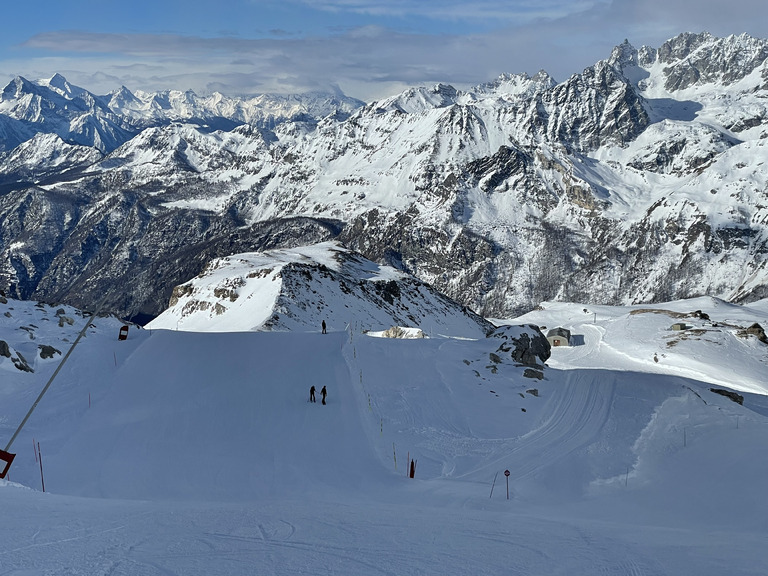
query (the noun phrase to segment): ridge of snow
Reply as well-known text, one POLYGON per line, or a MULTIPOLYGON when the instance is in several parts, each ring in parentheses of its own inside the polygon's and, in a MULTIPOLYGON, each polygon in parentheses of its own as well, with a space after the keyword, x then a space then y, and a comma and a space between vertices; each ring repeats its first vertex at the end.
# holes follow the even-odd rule
POLYGON ((420 282, 393 268, 374 263, 332 241, 310 246, 241 254, 213 260, 199 276, 176 288, 168 309, 149 323, 146 327, 194 331, 221 331, 302 330, 317 331, 324 320, 333 331, 352 324, 379 331, 404 322, 433 334, 480 338, 489 327, 457 305, 420 282))

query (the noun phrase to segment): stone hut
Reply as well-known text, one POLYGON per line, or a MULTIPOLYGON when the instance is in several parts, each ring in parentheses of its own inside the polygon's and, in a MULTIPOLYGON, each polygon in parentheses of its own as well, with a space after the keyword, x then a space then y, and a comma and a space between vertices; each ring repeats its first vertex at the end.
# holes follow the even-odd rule
POLYGON ((548 341, 552 347, 565 346, 570 346, 570 339, 571 335, 569 330, 561 327, 557 327, 559 328, 554 328, 548 331, 547 336, 548 341))

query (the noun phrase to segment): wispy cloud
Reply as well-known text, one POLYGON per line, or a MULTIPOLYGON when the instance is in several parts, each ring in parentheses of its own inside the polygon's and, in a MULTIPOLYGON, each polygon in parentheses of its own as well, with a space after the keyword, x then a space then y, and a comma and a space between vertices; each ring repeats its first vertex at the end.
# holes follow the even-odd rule
POLYGON ((612 48, 626 38, 636 45, 659 46, 663 41, 682 32, 707 30, 719 36, 744 32, 768 38, 768 4, 762 0, 730 0, 729 10, 723 10, 721 0, 626 0, 570 2, 561 0, 460 2, 455 0, 408 1, 402 0, 283 0, 283 5, 333 11, 440 18, 496 18, 496 25, 469 33, 455 26, 439 33, 402 26, 372 16, 353 28, 341 17, 338 29, 301 35, 284 27, 273 27, 259 21, 269 33, 257 38, 232 34, 209 37, 199 34, 106 33, 71 30, 45 31, 31 36, 19 46, 17 57, 0 60, 0 77, 19 74, 38 79, 59 72, 90 90, 105 93, 123 84, 132 89, 192 89, 202 94, 216 89, 225 93, 297 92, 338 86, 348 94, 367 100, 388 96, 408 86, 446 82, 463 87, 490 81, 502 73, 535 73, 542 68, 560 80, 609 55, 612 48))
POLYGON ((509 22, 526 22, 540 18, 558 18, 583 11, 597 4, 604 4, 606 0, 520 0, 516 1, 502 0, 466 1, 458 0, 309 0, 290 0, 316 9, 334 12, 350 12, 374 16, 392 16, 401 17, 416 16, 438 20, 463 20, 467 19, 495 21, 496 25, 509 22))

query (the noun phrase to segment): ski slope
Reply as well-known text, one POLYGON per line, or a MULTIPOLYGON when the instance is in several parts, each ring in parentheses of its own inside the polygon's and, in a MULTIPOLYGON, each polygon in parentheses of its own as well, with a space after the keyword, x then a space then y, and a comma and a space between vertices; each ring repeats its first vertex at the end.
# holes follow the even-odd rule
MULTIPOLYGON (((745 392, 743 406, 710 391, 711 383, 678 374, 642 371, 643 362, 603 351, 619 347, 610 329, 605 328, 603 343, 554 351, 543 380, 525 378, 509 357, 495 361, 499 340, 443 337, 407 340, 377 338, 357 331, 270 333, 213 333, 131 329, 128 341, 117 341, 117 321, 97 319, 14 444, 17 455, 8 480, 0 482, 0 574, 222 574, 505 574, 763 575, 766 564, 768 459, 760 457, 768 443, 768 396, 745 392), (564 353, 578 354, 588 368, 568 367, 564 353), (47 492, 41 492, 40 464, 32 447, 40 445, 47 492), (319 404, 319 388, 328 386, 328 405, 319 404), (310 385, 317 387, 318 403, 307 402, 310 385), (415 460, 415 479, 407 478, 408 458, 415 460), (508 500, 504 470, 510 470, 508 500)), ((1 361, 0 440, 8 439, 57 363, 37 360, 34 374, 19 372, 4 357, 1 361)), ((16 348, 32 340, 18 324, 38 326, 34 343, 59 337, 62 350, 79 325, 60 328, 43 321, 43 310, 14 301, 0 337, 16 348)), ((733 358, 741 382, 753 378, 748 360, 733 358)), ((575 307, 549 308, 549 324, 575 307)), ((707 341, 684 341, 705 357, 707 341)), ((626 310, 606 311, 602 322, 624 317, 626 310)), ((703 360, 694 358, 688 374, 697 372, 703 360)), ((652 342, 655 332, 633 339, 652 342)))

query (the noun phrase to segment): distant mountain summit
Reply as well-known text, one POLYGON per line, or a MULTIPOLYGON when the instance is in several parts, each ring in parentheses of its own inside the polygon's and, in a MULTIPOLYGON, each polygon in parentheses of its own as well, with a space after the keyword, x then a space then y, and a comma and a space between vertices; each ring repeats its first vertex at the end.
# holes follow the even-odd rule
POLYGON ((83 307, 106 291, 112 311, 127 316, 153 317, 164 310, 174 288, 201 273, 213 258, 335 240, 373 261, 410 274, 486 317, 516 316, 547 299, 609 304, 663 301, 706 295, 743 303, 768 296, 768 61, 768 40, 743 35, 720 38, 704 33, 679 35, 657 48, 618 45, 607 58, 559 83, 542 71, 534 76, 507 74, 465 92, 447 84, 410 89, 390 98, 365 104, 337 94, 240 98, 172 91, 149 94, 121 89, 108 96, 95 96, 57 76, 37 84, 17 77, 3 89, 0 104, 0 287, 15 297, 56 300, 83 307))
POLYGON ((301 118, 316 118, 338 113, 344 114, 362 105, 360 101, 340 94, 312 93, 293 96, 264 95, 251 98, 230 98, 217 93, 202 98, 190 91, 169 90, 156 93, 132 92, 124 86, 106 96, 97 96, 82 88, 72 85, 60 74, 55 74, 52 78, 33 82, 19 76, 12 80, 0 93, 0 118, 6 126, 6 134, 0 133, 0 151, 11 149, 40 132, 56 134, 66 142, 94 147, 103 153, 109 153, 147 128, 178 122, 192 123, 203 130, 224 128, 228 130, 242 124, 266 124, 275 125, 283 121, 301 118))

